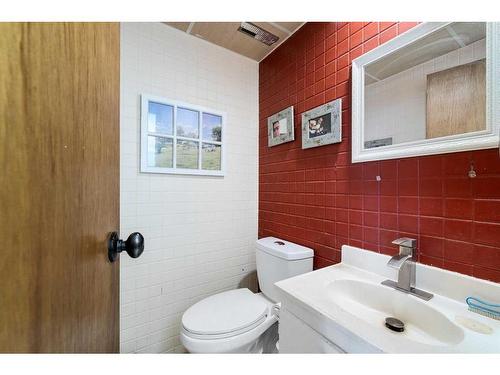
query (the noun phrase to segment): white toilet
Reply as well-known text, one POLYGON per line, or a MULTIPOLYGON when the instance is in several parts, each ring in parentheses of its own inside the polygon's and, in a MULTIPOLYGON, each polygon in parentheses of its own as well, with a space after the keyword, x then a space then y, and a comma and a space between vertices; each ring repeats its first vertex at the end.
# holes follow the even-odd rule
POLYGON ((183 314, 180 338, 183 345, 190 353, 271 353, 277 351, 279 304, 274 283, 297 275, 312 271, 314 254, 312 249, 272 237, 259 239, 256 243, 256 263, 258 280, 262 293, 255 294, 246 288, 227 291, 206 298, 193 305, 183 314))

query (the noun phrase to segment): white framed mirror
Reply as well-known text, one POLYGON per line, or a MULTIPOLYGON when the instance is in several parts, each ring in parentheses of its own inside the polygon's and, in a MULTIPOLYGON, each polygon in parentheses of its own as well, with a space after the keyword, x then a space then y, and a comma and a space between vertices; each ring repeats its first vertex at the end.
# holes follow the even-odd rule
POLYGON ((499 147, 500 127, 500 24, 481 22, 429 22, 423 23, 359 57, 352 62, 352 162, 373 161, 499 147))

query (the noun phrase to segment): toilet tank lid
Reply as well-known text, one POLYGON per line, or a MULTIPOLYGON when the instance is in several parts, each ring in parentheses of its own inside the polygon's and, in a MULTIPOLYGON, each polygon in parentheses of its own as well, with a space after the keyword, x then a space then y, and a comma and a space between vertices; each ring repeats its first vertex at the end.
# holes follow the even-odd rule
POLYGON ((278 238, 272 237, 267 237, 256 240, 256 245, 257 249, 265 252, 269 254, 283 259, 290 260, 297 260, 311 258, 314 256, 314 252, 312 249, 287 241, 278 238))

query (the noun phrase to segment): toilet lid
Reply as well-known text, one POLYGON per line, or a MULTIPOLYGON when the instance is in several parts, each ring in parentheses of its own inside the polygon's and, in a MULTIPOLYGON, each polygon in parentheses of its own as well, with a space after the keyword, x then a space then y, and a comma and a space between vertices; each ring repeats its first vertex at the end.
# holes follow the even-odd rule
POLYGON ((253 328, 264 320, 268 313, 268 306, 248 289, 243 288, 220 293, 206 298, 193 305, 183 314, 182 321, 182 325, 186 331, 195 335, 224 335, 232 333, 237 334, 245 332, 253 328))

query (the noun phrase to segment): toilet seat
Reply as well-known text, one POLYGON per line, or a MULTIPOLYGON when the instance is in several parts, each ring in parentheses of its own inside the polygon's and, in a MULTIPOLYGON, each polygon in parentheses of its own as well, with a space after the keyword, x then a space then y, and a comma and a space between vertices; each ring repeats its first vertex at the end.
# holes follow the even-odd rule
POLYGON ((187 310, 183 316, 180 337, 182 343, 187 350, 192 353, 227 353, 234 352, 238 353, 261 352, 263 345, 262 337, 278 320, 275 303, 266 298, 262 293, 255 294, 245 288, 220 293, 198 302, 187 310), (229 316, 226 323, 221 322, 223 316, 229 316), (213 299, 207 303, 207 299, 213 299))
POLYGON ((184 333, 188 336, 193 338, 205 340, 210 340, 226 338, 237 336, 249 331, 257 327, 265 321, 270 312, 269 306, 259 297, 246 288, 243 288, 220 293, 212 296, 200 301, 189 308, 184 314, 182 318, 182 324, 184 333))

